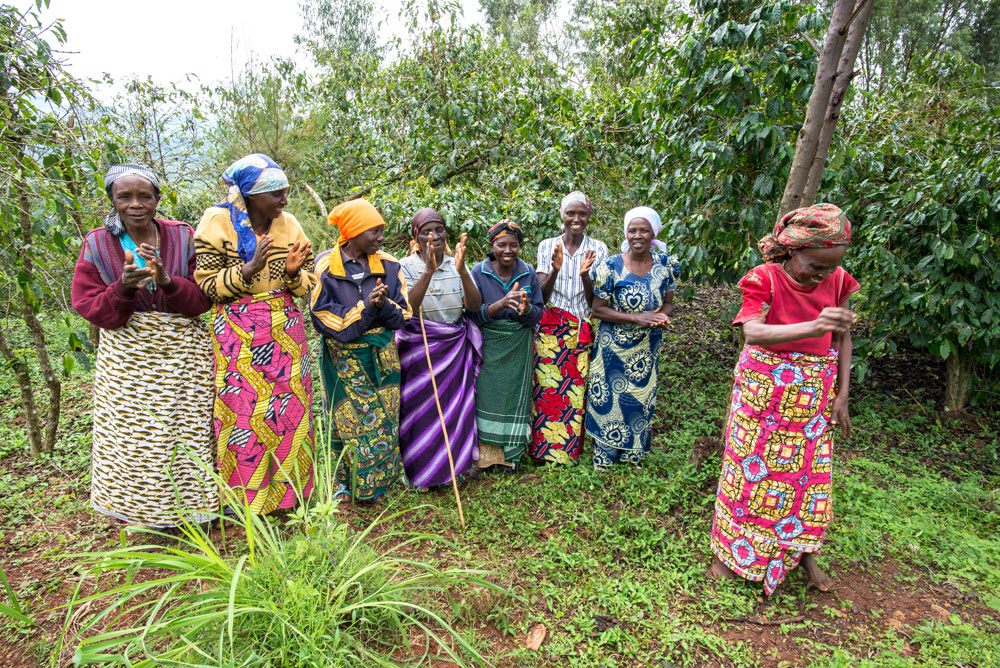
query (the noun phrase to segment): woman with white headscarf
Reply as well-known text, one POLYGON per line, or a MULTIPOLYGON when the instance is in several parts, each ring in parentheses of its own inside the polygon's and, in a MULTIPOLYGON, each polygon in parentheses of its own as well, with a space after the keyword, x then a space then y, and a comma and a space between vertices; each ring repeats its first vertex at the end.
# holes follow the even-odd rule
POLYGON ((600 320, 590 371, 586 425, 594 444, 594 468, 602 471, 620 461, 638 467, 648 454, 651 446, 651 421, 656 397, 658 365, 662 341, 662 329, 670 325, 669 315, 673 310, 674 272, 667 255, 650 251, 655 238, 654 223, 659 224, 659 216, 647 206, 628 211, 624 219, 626 250, 594 267, 594 297, 592 307, 594 317, 600 320))
POLYGON ((113 206, 102 226, 90 232, 84 240, 72 281, 72 305, 81 316, 101 329, 93 390, 94 404, 91 493, 93 509, 124 522, 155 528, 171 528, 186 522, 204 522, 219 503, 212 477, 213 439, 211 428, 213 394, 210 340, 207 327, 199 317, 211 304, 193 280, 195 264, 192 227, 186 223, 155 217, 160 197, 159 181, 152 171, 137 164, 114 165, 105 176, 105 188, 113 206))
POLYGON ((535 337, 535 349, 533 399, 534 409, 532 441, 529 445, 529 454, 535 460, 568 463, 576 462, 580 454, 584 430, 585 396, 590 351, 593 335, 590 319, 594 289, 591 268, 605 261, 609 255, 607 245, 585 234, 593 212, 589 198, 583 192, 575 191, 563 197, 560 207, 564 233, 540 242, 537 253, 537 272, 546 306, 535 337))
POLYGON ((214 304, 212 334, 215 353, 215 387, 214 427, 217 438, 219 473, 250 512, 261 514, 292 507, 297 500, 309 495, 312 488, 313 427, 311 418, 312 382, 303 315, 294 298, 307 296, 314 283, 312 246, 295 217, 283 210, 287 203, 288 180, 280 167, 264 154, 250 154, 232 164, 220 178, 228 188, 226 200, 206 210, 195 234, 197 261, 195 280, 214 304))

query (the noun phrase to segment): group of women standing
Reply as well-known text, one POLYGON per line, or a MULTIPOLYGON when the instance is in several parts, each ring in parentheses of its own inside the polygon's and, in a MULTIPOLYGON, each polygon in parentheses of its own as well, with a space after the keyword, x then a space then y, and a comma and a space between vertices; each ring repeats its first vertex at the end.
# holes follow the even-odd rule
MULTIPOLYGON (((507 218, 489 228, 487 258, 468 269, 465 233, 451 251, 446 220, 434 209, 421 209, 412 217, 410 253, 400 260, 382 251, 385 222, 375 207, 361 198, 338 205, 328 217, 339 233, 335 247, 316 256, 295 217, 286 212, 288 179, 270 158, 256 153, 234 163, 223 174, 227 199, 207 209, 196 231, 183 223, 155 218, 160 189, 155 174, 140 165, 115 165, 104 179, 114 210, 85 240, 72 285, 73 307, 102 329, 95 379, 92 506, 125 522, 161 528, 206 518, 220 505, 212 467, 253 513, 291 507, 310 495, 315 435, 311 417, 313 386, 304 315, 294 298, 308 296, 310 320, 319 334, 324 434, 336 459, 337 496, 379 501, 401 479, 422 490, 495 466, 515 470, 526 449, 534 462, 570 463, 579 459, 585 431, 594 443, 593 465, 601 471, 619 462, 639 466, 649 451, 663 328, 669 327, 677 266, 655 238, 662 226, 655 210, 641 206, 625 214, 622 253, 610 257, 607 246, 585 234, 594 208, 584 193, 572 192, 561 201, 562 235, 538 243, 537 270, 519 258, 525 231, 507 218)), ((790 567, 821 544, 817 495, 829 477, 826 414, 846 418, 846 377, 820 346, 850 347, 845 298, 857 286, 838 266, 843 253, 813 258, 789 241, 776 230, 772 251, 790 259, 782 273, 758 267, 741 282, 768 308, 743 305, 748 346, 738 368, 712 542, 716 575, 779 578, 775 559, 790 567), (752 424, 766 407, 770 423, 787 408, 785 394, 768 404, 758 378, 788 368, 815 403, 794 403, 778 429, 752 424), (789 533, 788 518, 756 523, 771 508, 757 492, 762 479, 807 526, 787 544, 749 526, 789 533), (812 295, 829 276, 840 276, 833 309, 820 309, 823 325, 794 324, 811 313, 812 295), (814 507, 809 516, 795 494, 807 489, 814 507), (800 338, 825 333, 799 352, 800 338), (804 460, 813 468, 793 481, 804 460), (754 484, 750 500, 737 483, 754 484), (789 438, 803 445, 786 456, 789 438), (749 433, 766 435, 751 447, 749 433)))

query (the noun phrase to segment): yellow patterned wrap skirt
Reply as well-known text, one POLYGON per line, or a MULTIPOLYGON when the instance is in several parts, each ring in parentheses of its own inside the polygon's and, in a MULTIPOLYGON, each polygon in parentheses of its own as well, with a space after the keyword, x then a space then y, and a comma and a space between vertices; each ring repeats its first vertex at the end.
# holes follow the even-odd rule
POLYGON ((214 439, 212 431, 213 384, 211 343, 205 322, 177 314, 146 312, 134 314, 122 328, 102 331, 96 364, 94 387, 91 505, 99 512, 130 523, 161 528, 177 526, 183 518, 189 521, 207 521, 208 514, 218 510, 217 487, 211 477, 214 455, 214 439))

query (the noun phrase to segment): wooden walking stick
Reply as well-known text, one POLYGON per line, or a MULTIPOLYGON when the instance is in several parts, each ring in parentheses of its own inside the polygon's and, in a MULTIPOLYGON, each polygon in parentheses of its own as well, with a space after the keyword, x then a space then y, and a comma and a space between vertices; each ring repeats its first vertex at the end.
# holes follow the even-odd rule
POLYGON ((419 311, 420 318, 420 324, 425 354, 428 365, 436 406, 444 437, 454 492, 460 517, 460 521, 463 532, 466 530, 463 508, 457 484, 454 462, 450 445, 450 441, 444 418, 437 386, 430 355, 424 322, 422 304, 419 311))

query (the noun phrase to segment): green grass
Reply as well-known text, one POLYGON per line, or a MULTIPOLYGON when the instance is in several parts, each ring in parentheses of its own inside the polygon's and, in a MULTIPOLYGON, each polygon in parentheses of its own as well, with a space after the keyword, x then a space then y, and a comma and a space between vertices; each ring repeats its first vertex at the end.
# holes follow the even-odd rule
MULTIPOLYGON (((584 464, 573 467, 526 467, 516 475, 495 475, 461 486, 468 530, 462 535, 451 488, 420 495, 400 489, 392 498, 395 530, 444 536, 446 544, 415 543, 406 556, 432 567, 492 571, 495 582, 518 596, 501 596, 478 590, 429 598, 491 666, 618 666, 1000 666, 1000 574, 1000 467, 996 408, 977 407, 973 417, 955 421, 938 419, 934 403, 941 390, 928 381, 934 370, 912 356, 886 361, 905 369, 899 377, 873 370, 870 379, 851 392, 855 438, 834 445, 835 519, 819 562, 833 574, 837 588, 827 595, 810 588, 802 572, 793 572, 772 598, 762 599, 760 586, 743 582, 717 582, 707 577, 709 525, 719 464, 718 445, 736 342, 724 319, 729 305, 723 292, 701 289, 677 311, 662 362, 653 454, 641 471, 621 468, 601 477, 584 464), (541 621, 549 634, 538 653, 524 648, 524 633, 541 621), (742 617, 760 620, 800 619, 777 627, 733 621, 742 617), (702 462, 689 460, 693 448, 705 455, 702 462), (944 619, 929 607, 932 603, 946 610, 944 619)), ((69 597, 62 579, 75 583, 77 561, 50 561, 51 578, 22 579, 11 565, 23 554, 83 551, 79 541, 112 539, 108 532, 69 534, 62 543, 37 531, 32 512, 47 521, 51 512, 83 525, 101 523, 86 510, 86 416, 81 412, 54 459, 29 464, 9 442, 0 445, 0 481, 17 491, 4 497, 3 531, 16 552, 2 562, 22 609, 45 620, 44 609, 69 597), (42 480, 73 478, 55 491, 26 480, 33 475, 42 480)), ((0 627, 0 649, 20 642, 28 656, 45 659, 56 647, 62 616, 42 632, 22 623, 0 627)), ((375 507, 342 507, 343 537, 357 536, 378 517, 375 507)), ((313 548, 296 542, 298 528, 280 534, 308 565, 313 548)), ((388 532, 382 524, 364 544, 384 551, 393 545, 371 537, 388 532)), ((0 415, 8 418, 16 408, 0 403, 0 415)), ((83 375, 69 396, 87 389, 83 375)), ((301 578, 307 593, 317 584, 301 578)), ((0 373, 0 391, 10 380, 0 373)))

